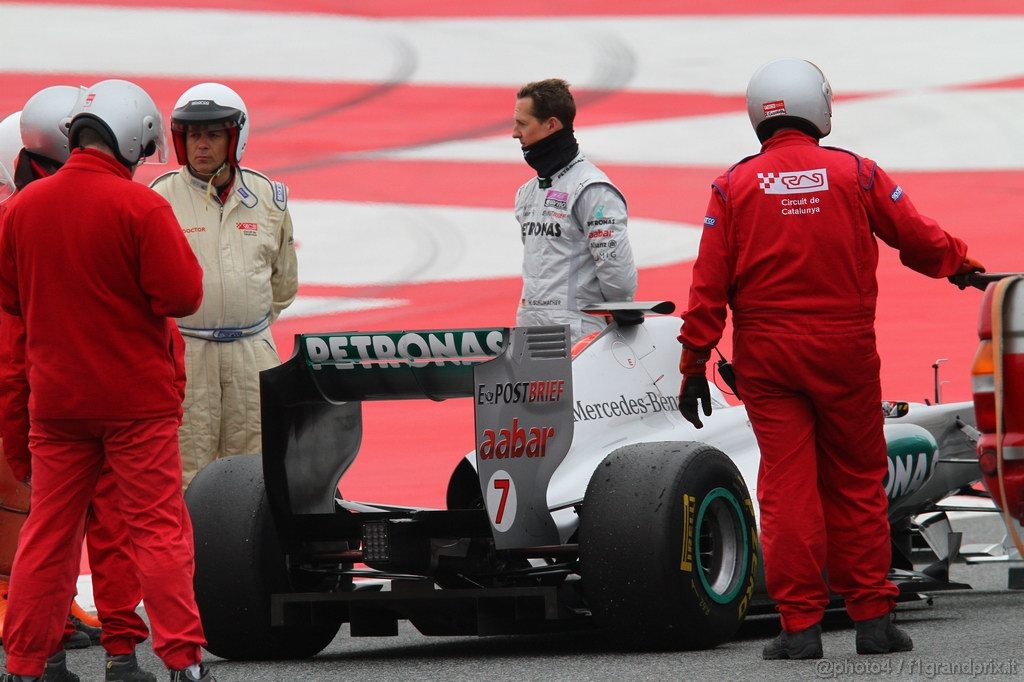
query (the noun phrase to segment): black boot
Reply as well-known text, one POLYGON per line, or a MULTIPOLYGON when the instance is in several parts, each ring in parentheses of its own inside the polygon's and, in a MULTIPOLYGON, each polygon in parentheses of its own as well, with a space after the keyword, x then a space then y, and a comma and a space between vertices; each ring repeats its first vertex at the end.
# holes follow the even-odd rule
POLYGON ((887 614, 880 617, 855 623, 856 631, 856 650, 858 654, 881 654, 911 651, 913 647, 913 642, 909 635, 893 623, 891 614, 887 614))
POLYGON ((200 677, 195 677, 188 669, 174 670, 170 670, 170 682, 217 682, 209 668, 204 664, 200 663, 200 677))
POLYGON ((156 682, 156 675, 143 670, 139 666, 134 652, 130 654, 107 656, 105 670, 105 682, 156 682))
POLYGON ((795 660, 804 659, 822 659, 823 653, 820 622, 808 628, 792 633, 783 632, 765 646, 762 653, 763 659, 770 660, 791 659, 795 660))
POLYGON ((80 678, 75 674, 69 671, 67 667, 65 650, 61 650, 49 657, 46 662, 44 673, 40 682, 80 682, 80 678))
POLYGON ((65 650, 71 650, 88 648, 93 644, 87 633, 76 630, 69 636, 65 638, 62 645, 65 650))
MULTIPOLYGON (((88 639, 91 645, 97 645, 101 644, 102 628, 92 626, 77 617, 73 615, 69 615, 69 619, 74 626, 76 635, 80 633, 84 634, 88 639)), ((64 648, 70 648, 66 646, 64 648)))

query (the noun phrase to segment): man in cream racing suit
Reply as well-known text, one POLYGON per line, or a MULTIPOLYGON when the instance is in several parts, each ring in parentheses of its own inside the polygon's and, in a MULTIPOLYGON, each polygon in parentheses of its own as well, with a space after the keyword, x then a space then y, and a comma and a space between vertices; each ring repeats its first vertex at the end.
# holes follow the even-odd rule
POLYGON ((588 304, 631 301, 636 291, 637 273, 627 233, 627 212, 624 197, 603 172, 581 154, 572 129, 576 108, 568 84, 562 79, 548 79, 524 85, 517 93, 513 137, 520 141, 526 162, 537 172, 538 178, 527 181, 517 192, 514 211, 520 226, 524 246, 522 295, 517 314, 517 325, 569 324, 573 342, 604 327, 603 319, 579 312, 588 304))
POLYGON ((196 314, 177 320, 185 341, 187 383, 180 439, 185 487, 202 467, 221 456, 261 452, 259 372, 280 363, 269 326, 294 299, 297 291, 297 265, 285 185, 240 165, 249 132, 248 111, 239 95, 223 84, 205 83, 190 88, 180 97, 170 118, 174 144, 181 169, 157 178, 151 186, 171 203, 178 220, 203 269, 204 301, 196 314))

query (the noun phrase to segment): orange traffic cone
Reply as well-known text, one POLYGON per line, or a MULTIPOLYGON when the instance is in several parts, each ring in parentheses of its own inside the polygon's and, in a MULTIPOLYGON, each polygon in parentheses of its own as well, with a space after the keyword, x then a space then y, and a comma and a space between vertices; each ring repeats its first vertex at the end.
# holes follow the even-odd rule
POLYGON ((3 638, 3 627, 7 609, 8 601, 7 601, 9 585, 9 579, 6 577, 0 576, 0 642, 3 638))
POLYGON ((87 612, 78 604, 76 600, 73 600, 71 605, 70 614, 73 618, 76 618, 83 623, 94 628, 101 628, 101 621, 94 615, 87 612))

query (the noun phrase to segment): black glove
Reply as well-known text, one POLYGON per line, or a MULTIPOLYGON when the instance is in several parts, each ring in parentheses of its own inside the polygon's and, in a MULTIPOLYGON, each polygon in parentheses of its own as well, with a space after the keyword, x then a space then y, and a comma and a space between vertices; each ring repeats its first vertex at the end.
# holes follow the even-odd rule
POLYGON ((705 375, 686 375, 684 377, 679 397, 679 411, 685 419, 699 429, 703 427, 698 415, 698 399, 706 417, 712 415, 709 386, 705 375))

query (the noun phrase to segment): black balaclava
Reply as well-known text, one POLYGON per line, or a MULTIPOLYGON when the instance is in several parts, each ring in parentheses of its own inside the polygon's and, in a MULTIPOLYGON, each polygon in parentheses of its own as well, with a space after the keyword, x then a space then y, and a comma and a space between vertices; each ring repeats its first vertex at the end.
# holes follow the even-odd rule
POLYGON ((14 181, 18 190, 24 189, 27 185, 36 180, 53 175, 63 164, 49 158, 23 148, 20 152, 16 165, 14 181))
POLYGON ((579 147, 571 128, 563 128, 529 146, 522 148, 524 159, 537 173, 539 178, 549 178, 575 158, 579 152, 579 147))

